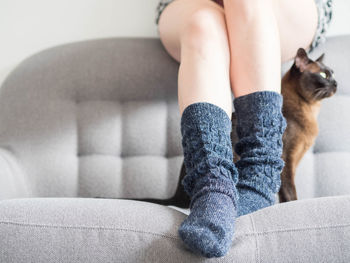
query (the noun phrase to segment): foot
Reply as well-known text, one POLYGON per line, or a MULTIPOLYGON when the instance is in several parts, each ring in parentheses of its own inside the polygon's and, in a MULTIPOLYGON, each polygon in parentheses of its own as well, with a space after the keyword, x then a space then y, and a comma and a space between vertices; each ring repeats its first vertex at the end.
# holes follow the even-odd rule
POLYGON ((179 235, 184 242, 192 251, 197 252, 204 256, 209 258, 214 257, 221 257, 225 255, 231 246, 233 238, 236 213, 236 208, 231 197, 225 194, 217 192, 208 192, 197 198, 193 204, 188 217, 184 220, 179 229, 179 235))
POLYGON ((235 186, 238 179, 238 171, 232 161, 233 159, 232 147, 230 137, 232 126, 231 120, 225 111, 221 108, 213 104, 207 103, 195 103, 188 106, 184 111, 181 120, 182 143, 184 151, 184 161, 186 169, 186 176, 181 180, 185 190, 191 200, 190 209, 190 214, 181 225, 179 229, 179 235, 184 242, 193 252, 197 252, 206 257, 220 257, 225 255, 231 246, 234 232, 234 224, 236 215, 237 199, 238 199, 237 190, 235 186))

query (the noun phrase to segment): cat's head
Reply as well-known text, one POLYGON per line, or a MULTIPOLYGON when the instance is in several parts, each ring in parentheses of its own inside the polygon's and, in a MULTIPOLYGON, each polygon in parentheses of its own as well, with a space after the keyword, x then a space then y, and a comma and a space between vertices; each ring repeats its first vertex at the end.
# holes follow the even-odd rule
POLYGON ((333 76, 335 76, 333 70, 329 67, 323 64, 324 53, 318 58, 314 61, 308 57, 306 52, 303 48, 299 48, 295 57, 293 66, 292 67, 292 74, 297 77, 299 82, 298 89, 298 93, 302 96, 308 101, 316 101, 321 100, 325 98, 330 97, 336 92, 337 88, 337 83, 333 76))

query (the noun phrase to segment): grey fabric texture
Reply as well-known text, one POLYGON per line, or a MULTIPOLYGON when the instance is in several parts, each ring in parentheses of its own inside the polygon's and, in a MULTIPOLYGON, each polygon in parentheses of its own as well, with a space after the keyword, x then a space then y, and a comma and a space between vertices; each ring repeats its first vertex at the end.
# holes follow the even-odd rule
POLYGON ((0 262, 13 263, 26 263, 77 262, 81 263, 100 262, 238 262, 264 262, 268 263, 279 262, 318 262, 350 262, 349 242, 350 238, 350 196, 336 196, 290 202, 285 204, 278 204, 238 218, 235 223, 236 229, 232 247, 224 258, 206 259, 187 250, 177 234, 178 227, 186 215, 169 207, 149 203, 126 200, 106 200, 87 198, 34 198, 3 200, 0 205, 0 262))
MULTIPOLYGON (((0 201, 0 262, 193 262, 206 260, 193 256, 180 245, 176 233, 177 226, 184 218, 185 214, 168 207, 124 200, 97 200, 90 197, 143 198, 168 198, 175 192, 183 158, 181 145, 180 118, 177 102, 177 83, 178 63, 167 54, 158 38, 111 38, 77 42, 47 49, 24 60, 8 77, 0 88, 0 201), (132 229, 136 231, 103 231, 103 227, 132 229), (85 231, 83 226, 95 226, 93 231, 85 231), (164 233, 158 236, 148 232, 164 233)), ((296 185, 300 201, 277 205, 237 219, 235 240, 228 257, 215 259, 219 262, 349 262, 349 207, 350 181, 349 173, 350 141, 349 132, 350 83, 350 36, 329 37, 326 43, 315 49, 309 56, 314 59, 326 51, 324 62, 334 69, 338 83, 336 96, 323 100, 319 118, 320 132, 314 145, 306 154, 297 170, 296 185)), ((281 75, 292 65, 290 61, 283 64, 281 75)))

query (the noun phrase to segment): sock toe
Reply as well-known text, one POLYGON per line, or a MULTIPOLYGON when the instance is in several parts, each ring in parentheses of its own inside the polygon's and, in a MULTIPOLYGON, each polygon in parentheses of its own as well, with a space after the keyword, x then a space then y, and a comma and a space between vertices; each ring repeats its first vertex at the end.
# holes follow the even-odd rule
POLYGON ((189 225, 186 223, 181 225, 178 231, 181 238, 188 247, 193 251, 197 251, 202 255, 206 257, 219 257, 224 255, 225 253, 219 244, 219 242, 215 235, 210 230, 205 227, 200 227, 197 225, 194 227, 193 225, 189 225))
POLYGON ((186 245, 193 251, 195 251, 208 258, 215 257, 221 257, 225 255, 231 246, 234 232, 235 208, 231 199, 231 198, 223 194, 213 193, 209 193, 208 196, 203 196, 198 199, 191 210, 190 214, 183 222, 179 228, 179 235, 186 245), (218 214, 218 210, 223 212, 218 214), (220 197, 220 201, 216 199, 220 197))
POLYGON ((225 255, 230 247, 227 242, 222 242, 227 240, 218 238, 215 232, 212 231, 214 230, 209 228, 205 225, 201 226, 197 224, 194 225, 185 221, 180 227, 178 231, 181 238, 188 247, 193 251, 197 251, 202 255, 209 258, 214 257, 221 257, 225 255))

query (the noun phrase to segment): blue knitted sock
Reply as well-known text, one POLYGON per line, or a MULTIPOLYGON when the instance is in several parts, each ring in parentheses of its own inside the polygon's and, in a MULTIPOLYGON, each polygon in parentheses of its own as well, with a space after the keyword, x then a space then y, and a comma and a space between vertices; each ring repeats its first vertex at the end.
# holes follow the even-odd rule
POLYGON ((238 172, 233 162, 233 155, 230 134, 232 127, 231 120, 225 111, 214 104, 203 102, 192 104, 185 108, 181 118, 181 122, 182 144, 184 152, 184 161, 186 169, 186 175, 182 181, 185 191, 190 197, 190 215, 184 220, 179 228, 179 235, 184 242, 193 252, 197 252, 206 257, 220 257, 226 254, 232 243, 238 195, 235 186, 238 179, 238 172))
POLYGON ((284 162, 282 158, 283 146, 282 137, 287 125, 281 110, 283 103, 283 98, 281 94, 273 91, 257 91, 234 99, 234 106, 237 118, 237 133, 239 140, 234 147, 236 153, 241 157, 235 164, 239 172, 239 180, 236 186, 239 194, 238 211, 238 216, 244 215, 274 204, 276 194, 279 190, 281 185, 280 174, 284 166, 284 162))

